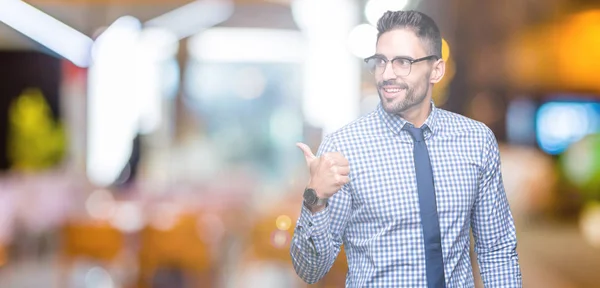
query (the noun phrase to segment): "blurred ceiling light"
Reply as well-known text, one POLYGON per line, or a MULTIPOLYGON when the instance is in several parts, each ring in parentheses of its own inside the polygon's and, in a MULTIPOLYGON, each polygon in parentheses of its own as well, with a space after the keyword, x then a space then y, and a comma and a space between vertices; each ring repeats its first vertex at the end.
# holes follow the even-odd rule
POLYGON ((373 26, 369 24, 360 24, 353 28, 349 35, 348 40, 349 49, 352 54, 360 58, 366 58, 371 56, 375 54, 377 37, 377 29, 373 26))
POLYGON ((169 30, 163 28, 153 27, 149 27, 142 30, 138 40, 141 47, 140 52, 145 54, 146 58, 153 59, 157 61, 161 61, 176 56, 179 48, 179 42, 176 35, 169 30))
POLYGON ((133 145, 133 141, 137 134, 148 134, 158 130, 162 120, 162 109, 161 102, 164 95, 163 86, 169 77, 165 77, 170 70, 165 69, 167 63, 174 60, 179 48, 178 38, 170 30, 160 27, 150 27, 142 30, 142 24, 136 17, 124 16, 117 20, 98 37, 92 49, 93 62, 89 70, 89 81, 88 162, 88 177, 95 185, 104 186, 115 184, 124 168, 127 168, 133 145))
POLYGON ((219 28, 212 28, 193 36, 189 40, 188 47, 190 55, 198 61, 219 62, 243 62, 247 63, 284 62, 302 62, 304 54, 304 41, 300 32, 292 30, 260 29, 256 28, 229 28, 221 27, 219 28))
POLYGON ((198 0, 185 5, 167 13, 145 22, 145 26, 152 27, 160 27, 168 30, 174 33, 178 40, 191 36, 208 27, 211 27, 229 18, 232 14, 235 6, 231 0, 198 0))
POLYGON ((100 34, 95 41, 91 50, 92 59, 95 59, 100 49, 102 49, 104 53, 114 54, 118 54, 121 52, 122 46, 115 43, 125 43, 132 48, 142 28, 141 22, 136 18, 132 16, 124 16, 119 18, 100 34))
POLYGON ((133 140, 139 127, 138 122, 139 116, 136 96, 140 93, 132 83, 139 78, 136 68, 136 55, 138 55, 138 39, 142 24, 135 18, 130 16, 125 16, 118 19, 97 39, 92 50, 94 61, 89 69, 88 86, 88 125, 87 176, 94 185, 105 186, 112 184, 116 180, 127 163, 132 150, 133 140))
POLYGON ((135 68, 137 72, 135 79, 131 84, 135 86, 136 96, 136 105, 139 119, 138 122, 140 134, 148 134, 157 130, 160 126, 162 119, 162 98, 166 96, 163 91, 163 85, 169 78, 164 76, 170 71, 166 69, 166 63, 170 60, 174 61, 179 48, 179 44, 175 35, 168 30, 161 28, 146 28, 139 34, 137 46, 137 51, 135 68))
POLYGON ((19 0, 0 0, 0 21, 6 24, 21 33, 44 46, 80 67, 88 67, 90 60, 90 50, 93 44, 93 40, 89 37, 61 22, 47 14, 28 4, 19 0))
POLYGON ((365 15, 368 21, 371 25, 376 26, 378 21, 380 17, 382 17, 385 12, 390 11, 395 11, 404 9, 407 5, 409 1, 407 0, 369 0, 365 6, 365 15))

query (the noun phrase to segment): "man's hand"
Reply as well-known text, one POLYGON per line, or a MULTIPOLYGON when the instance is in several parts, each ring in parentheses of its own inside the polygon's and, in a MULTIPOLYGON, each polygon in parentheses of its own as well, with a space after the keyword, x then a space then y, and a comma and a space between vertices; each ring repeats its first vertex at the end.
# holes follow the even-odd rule
POLYGON ((308 186, 316 191, 318 197, 322 199, 326 199, 332 196, 346 184, 350 182, 349 175, 350 170, 348 161, 340 152, 333 152, 325 153, 319 157, 315 156, 307 145, 302 143, 297 143, 297 146, 303 151, 310 174, 310 178, 308 186))

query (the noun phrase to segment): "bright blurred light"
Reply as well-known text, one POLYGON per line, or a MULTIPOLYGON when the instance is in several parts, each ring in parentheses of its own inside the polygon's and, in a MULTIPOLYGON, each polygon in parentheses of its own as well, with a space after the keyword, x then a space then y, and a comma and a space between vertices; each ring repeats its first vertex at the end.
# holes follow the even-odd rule
POLYGON ((87 272, 85 276, 85 288, 111 288, 116 287, 111 276, 106 270, 100 267, 94 267, 87 272))
POLYGON ((108 191, 103 189, 99 189, 91 193, 85 202, 85 206, 88 213, 92 218, 100 220, 107 220, 114 215, 116 208, 114 199, 112 194, 108 191))
POLYGON ((277 217, 276 221, 276 225, 279 230, 283 231, 287 231, 291 226, 292 221, 290 217, 287 215, 281 215, 277 217))
MULTIPOLYGON (((100 57, 106 57, 106 54, 115 55, 121 54, 122 50, 125 49, 132 50, 137 42, 138 35, 142 28, 142 24, 137 18, 130 16, 123 16, 114 21, 95 41, 91 51, 94 62, 103 62, 97 59, 99 53, 104 54, 100 57)), ((92 63, 97 65, 101 63, 92 63)))
POLYGON ((162 103, 164 82, 163 80, 167 78, 163 72, 165 65, 176 56, 179 48, 179 43, 174 34, 167 30, 158 28, 150 28, 142 31, 138 39, 136 61, 134 65, 135 75, 133 83, 135 92, 136 104, 132 109, 138 111, 139 115, 138 125, 140 134, 148 134, 157 130, 162 120, 162 103))
POLYGON ((366 58, 371 56, 375 54, 376 49, 377 33, 378 35, 377 29, 373 26, 369 24, 360 24, 355 27, 350 33, 348 39, 349 48, 352 54, 360 58, 366 58))
POLYGON ((291 30, 262 29, 256 28, 221 28, 212 28, 191 37, 188 43, 188 50, 191 56, 200 62, 204 61, 211 62, 241 62, 248 63, 281 62, 302 62, 304 58, 304 40, 302 36, 299 32, 291 30))
POLYGON ((271 234, 271 243, 274 247, 279 248, 283 248, 287 246, 290 239, 291 238, 287 231, 277 230, 271 234))
POLYGON ((232 15, 234 8, 233 2, 229 0, 198 0, 180 7, 146 22, 144 26, 153 27, 159 27, 173 32, 178 40, 191 36, 208 27, 211 27, 226 20, 232 15))
POLYGON ((146 28, 142 31, 138 39, 140 47, 140 53, 144 53, 144 58, 150 59, 156 61, 160 61, 167 60, 177 54, 179 47, 179 41, 174 33, 166 29, 160 28, 154 28, 146 28))
POLYGON ((385 12, 390 11, 394 11, 403 10, 407 5, 409 1, 407 0, 369 0, 365 6, 365 15, 368 22, 372 25, 376 27, 378 20, 382 17, 385 12))
POLYGON ((90 60, 90 52, 93 42, 91 38, 74 29, 32 6, 22 1, 16 0, 2 0, 0 3, 0 21, 4 23, 63 57, 80 67, 88 67, 90 60))
POLYGON ((94 62, 89 70, 88 128, 87 172, 90 180, 94 185, 107 186, 114 182, 128 161, 132 150, 133 141, 138 128, 138 113, 135 113, 137 92, 132 84, 137 76, 135 55, 138 55, 137 42, 142 24, 136 19, 130 16, 118 18, 97 40, 93 49, 94 62))
POLYGON ((596 248, 600 248, 600 203, 591 203, 586 205, 582 211, 580 219, 580 228, 584 238, 588 244, 596 248))
POLYGON ((600 131, 600 104, 595 103, 557 102, 550 102, 542 105, 537 112, 537 120, 536 131, 538 143, 541 149, 550 154, 560 154, 571 144, 581 139, 586 135, 600 131))
POLYGON ((162 120, 162 110, 161 103, 164 91, 164 79, 168 79, 163 72, 164 65, 174 58, 180 46, 175 35, 169 31, 161 28, 151 28, 143 30, 139 20, 130 16, 125 16, 118 19, 99 36, 95 43, 92 51, 94 60, 89 73, 89 91, 88 176, 95 185, 104 186, 112 184, 126 166, 129 159, 136 134, 149 134, 158 129, 162 120))
POLYGON ((306 122, 314 127, 322 128, 323 134, 329 134, 345 125, 356 118, 359 114, 360 76, 360 66, 348 48, 348 36, 353 27, 357 25, 358 2, 350 0, 296 0, 291 3, 292 13, 295 21, 307 38, 307 57, 304 63, 303 78, 303 113, 306 122))
POLYGON ((116 212, 110 220, 111 225, 122 231, 126 233, 133 233, 141 230, 144 225, 144 219, 142 214, 142 210, 139 204, 134 202, 128 201, 124 201, 117 203, 116 212))

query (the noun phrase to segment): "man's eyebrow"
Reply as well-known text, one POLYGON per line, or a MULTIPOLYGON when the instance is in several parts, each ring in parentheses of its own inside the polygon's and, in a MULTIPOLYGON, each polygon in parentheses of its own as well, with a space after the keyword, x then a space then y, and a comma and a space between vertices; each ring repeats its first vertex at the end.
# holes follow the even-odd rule
MULTIPOLYGON (((397 55, 390 59, 395 59, 400 58, 413 60, 416 59, 412 57, 407 55, 397 55)), ((385 59, 389 59, 382 54, 378 53, 377 53, 372 56, 373 57, 380 57, 385 59)))

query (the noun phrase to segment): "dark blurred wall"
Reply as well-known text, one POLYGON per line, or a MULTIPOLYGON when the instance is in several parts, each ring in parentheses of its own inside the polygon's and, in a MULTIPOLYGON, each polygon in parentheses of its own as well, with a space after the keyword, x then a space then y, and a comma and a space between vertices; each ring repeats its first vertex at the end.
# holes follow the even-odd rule
POLYGON ((36 88, 41 90, 56 120, 59 116, 59 94, 61 75, 61 70, 60 59, 50 55, 34 51, 0 51, 0 170, 5 170, 9 168, 10 164, 7 158, 8 113, 11 101, 18 97, 26 88, 36 88))

